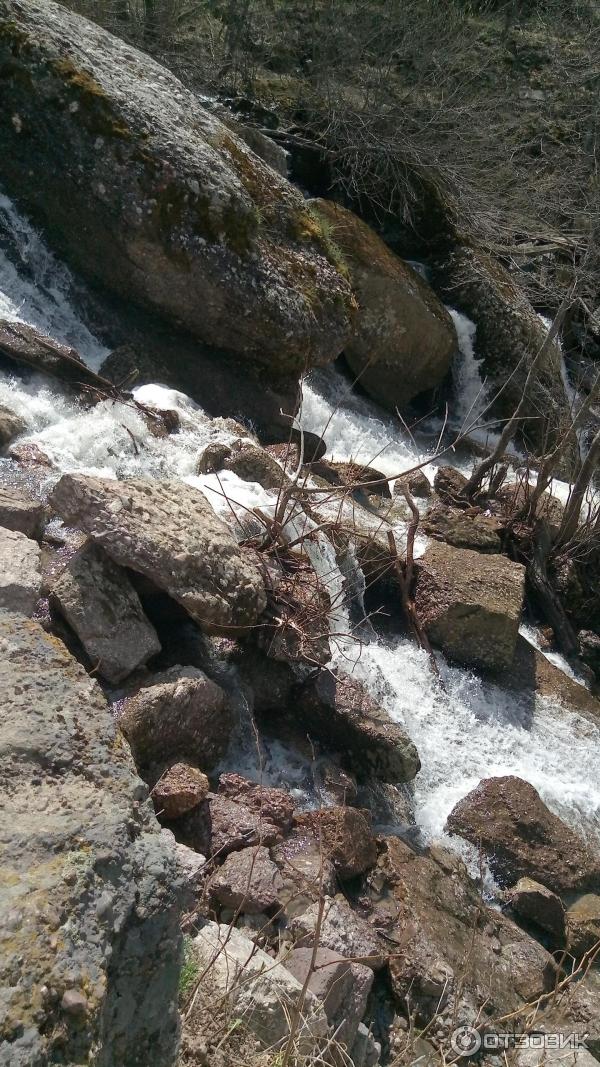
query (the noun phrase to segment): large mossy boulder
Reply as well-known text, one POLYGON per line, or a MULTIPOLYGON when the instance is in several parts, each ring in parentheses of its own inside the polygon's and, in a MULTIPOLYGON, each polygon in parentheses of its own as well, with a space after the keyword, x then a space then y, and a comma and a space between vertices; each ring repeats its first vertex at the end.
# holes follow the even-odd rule
POLYGON ((439 385, 445 377, 457 348, 456 333, 450 316, 440 301, 420 275, 395 255, 369 226, 351 212, 330 201, 319 199, 310 202, 313 214, 324 222, 334 246, 338 247, 344 259, 359 305, 352 335, 344 348, 346 359, 365 391, 388 409, 404 408, 414 397, 439 385))
POLYGON ((26 4, 2 0, 0 38, 3 102, 0 118, 0 175, 4 189, 43 225, 60 251, 90 279, 135 302, 152 307, 205 342, 290 373, 335 359, 346 342, 353 299, 349 286, 329 258, 329 242, 300 195, 282 176, 268 166, 164 67, 97 26, 50 0, 32 0, 26 4))
POLYGON ((181 948, 179 882, 175 853, 159 830, 144 784, 137 778, 128 747, 118 735, 113 714, 97 685, 58 640, 48 635, 37 622, 15 614, 0 613, 0 688, 0 740, 2 809, 0 824, 0 1064, 15 1067, 53 1064, 136 1065, 140 1067, 167 1067, 175 1061, 178 1031, 177 990, 181 948))

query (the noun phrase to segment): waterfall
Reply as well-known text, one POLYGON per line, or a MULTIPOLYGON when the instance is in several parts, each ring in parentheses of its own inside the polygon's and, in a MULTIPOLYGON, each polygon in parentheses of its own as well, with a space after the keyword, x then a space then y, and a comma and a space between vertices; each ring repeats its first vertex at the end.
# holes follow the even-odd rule
MULTIPOLYGON (((531 699, 486 683, 468 670, 449 666, 441 655, 437 657, 446 691, 438 685, 427 656, 404 637, 381 639, 368 627, 361 630, 364 641, 352 634, 344 594, 350 584, 358 594, 365 582, 358 570, 342 575, 331 544, 323 534, 312 529, 313 537, 304 544, 314 567, 330 591, 332 602, 333 664, 354 673, 409 733, 419 749, 423 767, 415 782, 415 813, 425 840, 443 840, 445 819, 455 803, 486 776, 513 773, 531 782, 553 810, 584 834, 598 834, 600 727, 548 698, 531 699)), ((181 431, 163 438, 154 438, 141 414, 130 405, 106 401, 85 409, 54 386, 0 372, 0 398, 27 421, 23 440, 36 443, 55 464, 48 477, 55 478, 63 471, 81 471, 109 477, 178 478, 202 489, 226 521, 242 521, 255 506, 273 512, 276 495, 229 472, 204 476, 196 474, 198 453, 211 441, 231 442, 235 436, 226 420, 209 419, 200 407, 183 394, 158 384, 137 389, 136 397, 146 405, 178 411, 181 431)), ((29 322, 62 341, 75 345, 92 366, 97 366, 105 351, 76 312, 73 278, 4 196, 0 200, 0 315, 29 322)), ((349 381, 334 367, 313 373, 303 388, 302 427, 325 436, 330 458, 370 463, 392 477, 423 461, 425 473, 433 479, 436 463, 429 437, 409 435, 399 420, 352 391, 349 381)), ((471 323, 454 311, 462 358, 455 379, 459 393, 453 419, 460 421, 474 405, 485 405, 471 323)), ((280 741, 267 741, 262 775, 274 784, 289 784, 309 803, 306 762, 280 741)), ((311 520, 295 519, 286 532, 292 540, 311 527, 311 520)), ((11 461, 1 460, 0 475, 11 461)))

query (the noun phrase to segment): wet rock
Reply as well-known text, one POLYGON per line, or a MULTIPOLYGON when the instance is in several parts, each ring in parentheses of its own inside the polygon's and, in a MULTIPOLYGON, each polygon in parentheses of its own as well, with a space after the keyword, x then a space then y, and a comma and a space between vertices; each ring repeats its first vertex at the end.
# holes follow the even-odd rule
POLYGON ((293 696, 294 715, 299 716, 307 730, 327 747, 342 753, 352 770, 360 776, 371 774, 385 781, 398 782, 413 779, 420 768, 417 750, 402 728, 391 720, 388 714, 369 694, 362 683, 341 671, 322 672, 311 678, 296 690, 293 696))
POLYGON ((351 963, 337 953, 325 948, 318 948, 315 955, 312 948, 295 948, 286 958, 286 967, 302 985, 308 980, 307 987, 323 1007, 339 1043, 351 1049, 366 1009, 368 996, 372 986, 374 976, 372 970, 360 964, 351 963))
MULTIPOLYGON (((586 893, 569 906, 566 916, 567 936, 567 943, 569 951, 576 956, 582 956, 586 953, 592 952, 600 943, 600 895, 596 893, 586 893)), ((597 884, 600 888, 600 879, 597 884)))
POLYGON ((283 882, 279 897, 288 919, 301 914, 313 903, 319 900, 322 895, 333 896, 336 890, 337 882, 334 866, 325 854, 318 838, 306 828, 295 829, 279 844, 271 850, 271 854, 280 870, 283 882))
POLYGON ((480 848, 487 858, 494 875, 501 884, 510 886, 523 877, 531 878, 560 895, 600 885, 600 858, 591 853, 581 838, 547 808, 532 785, 514 776, 485 779, 455 806, 447 820, 448 831, 465 838, 480 848))
POLYGON ((575 710, 593 721, 600 721, 600 702, 590 691, 548 660, 544 655, 521 636, 518 637, 514 659, 508 668, 494 675, 494 681, 522 697, 523 693, 532 693, 549 698, 563 705, 567 709, 575 710))
POLYGON ((20 532, 30 538, 37 539, 41 537, 45 523, 46 511, 44 505, 39 501, 27 496, 23 491, 0 487, 0 524, 2 528, 20 532))
POLYGON ((459 548, 467 548, 482 552, 499 553, 502 547, 499 532, 501 526, 497 519, 479 513, 469 514, 462 510, 439 504, 429 510, 422 523, 423 532, 430 536, 459 548))
POLYGON ((8 445, 13 439, 26 430, 27 426, 24 420, 8 407, 0 403, 0 448, 8 445))
POLYGON ((289 483, 289 479, 280 465, 270 453, 263 449, 250 444, 240 443, 239 447, 233 447, 223 463, 224 468, 231 471, 246 481, 259 483, 266 490, 278 490, 289 483))
POLYGON ((353 334, 343 350, 353 372, 360 377, 360 386, 371 396, 390 410, 407 405, 415 396, 440 384, 449 370, 452 357, 457 347, 456 333, 449 314, 429 287, 414 270, 393 254, 372 229, 351 212, 330 201, 316 200, 310 202, 314 212, 325 219, 334 242, 341 249, 360 307, 353 334))
POLYGON ((428 478, 422 470, 418 470, 397 479, 394 486, 394 496, 403 495, 403 489, 405 485, 412 495, 426 499, 432 495, 432 487, 428 478))
POLYGON ((25 467, 40 467, 53 468, 54 464, 52 460, 37 444, 25 442, 21 444, 12 444, 9 449, 9 457, 17 463, 25 467))
POLYGON ((308 827, 322 840, 324 850, 341 879, 350 879, 361 874, 376 862, 377 852, 375 840, 367 814, 357 809, 348 807, 326 808, 297 816, 296 822, 300 828, 308 827))
POLYGON ((524 595, 525 567, 496 554, 488 555, 436 542, 430 546, 418 562, 416 605, 418 616, 431 642, 456 661, 468 665, 498 669, 509 666, 514 656, 524 595))
POLYGON ((197 462, 196 473, 201 475, 218 472, 224 468, 227 459, 231 453, 231 449, 229 445, 217 442, 207 445, 200 455, 197 462))
POLYGON ((312 905, 304 912, 293 919, 291 923, 291 930, 297 946, 313 946, 319 926, 318 941, 319 947, 326 948, 375 970, 379 970, 384 965, 386 952, 375 928, 354 912, 343 896, 338 896, 334 898, 326 897, 323 906, 318 902, 312 905))
POLYGON ((358 793, 356 780, 342 769, 334 760, 327 757, 322 757, 314 764, 313 777, 320 793, 325 795, 334 800, 337 805, 352 805, 356 803, 358 793))
POLYGON ((285 834, 292 828, 294 810, 294 804, 289 794, 283 790, 258 784, 235 773, 225 773, 220 776, 218 789, 219 795, 242 803, 249 808, 267 819, 276 826, 285 834))
POLYGON ((210 887, 211 896, 222 906, 247 914, 257 914, 270 911, 279 905, 279 893, 283 886, 283 880, 278 868, 270 858, 269 851, 265 846, 255 846, 230 854, 211 880, 210 887))
MULTIPOLYGON (((497 492, 496 497, 500 501, 505 516, 511 518, 520 512, 526 511, 529 500, 529 491, 531 487, 526 487, 522 481, 517 483, 510 483, 505 485, 497 492)), ((557 534, 562 522, 564 511, 564 503, 548 491, 544 491, 541 495, 535 510, 535 518, 545 520, 552 535, 557 534)))
POLYGON ((589 630, 580 630, 578 636, 581 657, 583 661, 594 673, 596 677, 600 677, 600 636, 594 632, 589 630))
POLYGON ((306 465, 311 473, 316 475, 335 486, 351 486, 365 489, 365 493, 380 495, 391 499, 391 493, 388 480, 383 473, 370 466, 348 462, 341 462, 320 460, 306 465))
MULTIPOLYGON (((193 941, 192 950, 200 972, 206 972, 207 991, 211 1000, 228 996, 234 1012, 265 1046, 272 1048, 289 1037, 289 1020, 295 1016, 295 1009, 302 992, 302 985, 287 969, 283 963, 277 963, 238 930, 229 926, 208 922, 193 941)), ((307 1050, 314 1047, 314 1040, 327 1034, 327 1021, 323 1008, 309 991, 306 997, 297 1037, 298 1046, 307 1050)), ((191 1027, 195 1020, 192 1014, 191 1027)))
MULTIPOLYGON (((547 452, 559 433, 567 428, 571 423, 570 402, 566 395, 561 373, 562 355, 558 343, 546 344, 547 327, 535 311, 512 275, 490 255, 477 248, 457 247, 445 265, 442 289, 445 296, 477 323, 477 353, 482 362, 482 374, 488 381, 491 395, 495 397, 492 413, 499 418, 510 417, 522 397, 526 378, 533 359, 543 346, 543 351, 537 370, 528 386, 523 424, 525 436, 534 448, 547 452)), ((570 433, 573 455, 578 451, 575 435, 570 433)))
POLYGON ((51 504, 63 520, 82 529, 98 542, 115 562, 139 572, 178 601, 203 628, 252 625, 264 608, 266 603, 263 579, 251 554, 240 549, 228 527, 217 516, 201 492, 178 481, 154 481, 138 479, 123 482, 80 475, 63 475, 52 493, 51 504))
POLYGON ((207 776, 197 768, 186 763, 180 762, 172 765, 163 772, 151 790, 151 794, 157 815, 166 820, 173 820, 179 818, 195 808, 208 796, 210 785, 207 776))
POLYGON ((400 1006, 406 1012, 408 1004, 415 1017, 425 1023, 435 1018, 436 1033, 447 1034, 457 1026, 456 1019, 471 1025, 486 1017, 517 1010, 554 986, 555 974, 552 957, 533 939, 507 918, 483 904, 478 886, 469 876, 459 856, 441 849, 431 850, 430 855, 418 855, 398 838, 387 838, 374 878, 384 879, 374 903, 376 911, 381 905, 386 923, 393 903, 397 910, 395 922, 388 926, 388 944, 395 946, 388 962, 392 988, 400 1006))
POLYGON ((144 767, 179 759, 192 759, 209 771, 225 753, 232 728, 232 715, 223 690, 199 669, 176 666, 153 677, 151 683, 143 687, 125 702, 119 724, 131 747, 138 766, 144 767))
POLYGON ((89 541, 51 581, 49 589, 51 606, 63 616, 78 636, 94 667, 102 677, 115 684, 120 682, 159 651, 161 647, 156 631, 145 616, 140 600, 125 571, 111 560, 99 545, 89 541))
POLYGON ((25 615, 33 615, 40 596, 42 582, 40 549, 36 542, 17 531, 0 528, 0 611, 20 612, 25 615))
POLYGON ((464 499, 463 492, 466 487, 468 480, 461 472, 450 466, 442 466, 437 469, 434 478, 434 490, 442 502, 452 505, 464 499))
POLYGON ((127 746, 117 741, 113 716, 99 688, 59 642, 31 620, 13 614, 0 617, 0 686, 2 693, 0 718, 3 812, 0 831, 3 872, 0 931, 0 985, 3 991, 0 1062, 19 1067, 50 1063, 58 1056, 66 1063, 84 1063, 97 1059, 99 1047, 105 1063, 144 1063, 145 1067, 166 1067, 174 1061, 178 1036, 177 981, 180 949, 178 873, 169 844, 160 833, 142 782, 137 778, 127 746), (54 1038, 60 1033, 60 1054, 54 1038))
POLYGON ((564 942, 565 934, 565 909, 560 897, 543 885, 528 877, 520 878, 516 885, 506 892, 506 899, 515 913, 520 917, 534 924, 549 933, 557 946, 561 946, 564 942))
POLYGON ((345 345, 353 303, 349 286, 328 258, 329 247, 323 228, 313 219, 300 192, 267 165, 163 66, 85 19, 48 0, 33 0, 25 9, 9 0, 7 30, 0 46, 0 64, 11 63, 0 129, 0 152, 10 163, 3 171, 3 183, 37 219, 48 222, 62 253, 89 278, 132 300, 155 309, 202 340, 288 373, 301 373, 308 365, 331 362, 345 345), (33 172, 42 164, 47 178, 42 192, 33 172), (18 114, 23 137, 9 116, 18 114))

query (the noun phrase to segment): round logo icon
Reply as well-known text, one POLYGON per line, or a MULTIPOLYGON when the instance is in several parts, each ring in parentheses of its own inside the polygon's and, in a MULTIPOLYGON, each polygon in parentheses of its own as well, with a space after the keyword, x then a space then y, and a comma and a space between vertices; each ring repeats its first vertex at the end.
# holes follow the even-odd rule
POLYGON ((452 1049, 457 1056, 462 1057, 472 1056, 478 1052, 482 1044, 482 1038, 479 1032, 473 1027, 467 1025, 463 1025, 453 1031, 450 1041, 452 1049))

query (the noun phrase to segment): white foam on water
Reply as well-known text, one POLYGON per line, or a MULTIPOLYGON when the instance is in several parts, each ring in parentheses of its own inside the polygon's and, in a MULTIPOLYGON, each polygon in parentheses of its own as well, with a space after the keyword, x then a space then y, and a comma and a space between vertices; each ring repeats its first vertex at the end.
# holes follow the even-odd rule
MULTIPOLYGON (((416 816, 428 841, 444 839, 444 826, 449 811, 481 778, 497 774, 515 774, 531 782, 553 810, 588 837, 600 832, 600 788, 597 771, 600 760, 600 727, 549 700, 506 691, 487 684, 468 671, 449 667, 441 656, 437 657, 447 692, 436 683, 428 657, 407 640, 359 642, 348 636, 349 622, 342 600, 343 580, 331 545, 319 530, 303 544, 333 599, 331 627, 339 636, 334 643, 334 662, 355 673, 397 721, 403 723, 419 749, 423 767, 415 782, 416 816)), ((155 438, 142 412, 129 404, 104 401, 88 409, 40 379, 31 378, 25 383, 4 373, 0 377, 0 399, 24 418, 27 428, 20 440, 37 444, 53 461, 56 472, 77 471, 112 477, 174 478, 201 488, 224 518, 247 515, 258 507, 273 514, 277 495, 225 471, 218 476, 196 474, 199 452, 212 441, 231 442, 237 434, 225 420, 212 420, 185 395, 158 385, 141 387, 134 395, 141 404, 179 412, 180 432, 155 438)), ((0 236, 0 315, 28 322, 75 347, 96 367, 105 353, 77 316, 72 299, 73 279, 4 197, 0 196, 0 220, 12 230, 10 256, 0 236)), ((425 470, 432 479, 435 469, 426 447, 412 440, 398 420, 359 395, 351 395, 348 383, 336 369, 315 373, 305 387, 301 420, 306 430, 325 433, 331 458, 369 463, 393 476, 426 460, 425 470)), ((465 361, 459 403, 465 412, 475 396, 477 363, 472 328, 462 316, 455 319, 465 361)), ((277 741, 268 749, 269 774, 285 783, 289 765, 289 780, 298 792, 306 791, 304 767, 277 741)), ((302 518, 289 521, 286 533, 291 540, 312 527, 302 518)))
POLYGON ((45 334, 74 348, 92 369, 97 370, 110 351, 93 336, 74 308, 74 280, 69 270, 51 253, 34 227, 19 213, 10 199, 0 192, 0 318, 26 323, 35 327, 45 334), (9 244, 11 256, 7 250, 9 244))

